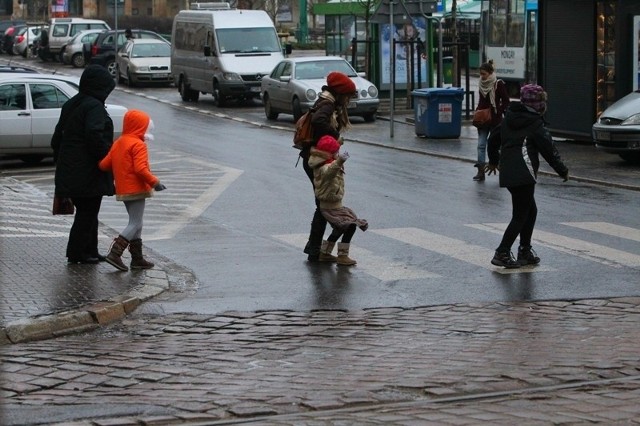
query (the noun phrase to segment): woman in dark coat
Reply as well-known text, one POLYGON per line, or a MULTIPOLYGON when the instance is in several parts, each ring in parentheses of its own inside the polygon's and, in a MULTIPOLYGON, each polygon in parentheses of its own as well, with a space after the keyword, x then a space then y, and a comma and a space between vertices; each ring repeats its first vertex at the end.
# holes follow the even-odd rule
POLYGON ((107 155, 113 142, 114 130, 112 121, 105 107, 105 100, 115 87, 115 82, 105 67, 90 64, 84 71, 80 80, 79 93, 64 104, 51 141, 56 165, 55 178, 55 195, 71 198, 76 209, 74 221, 70 231, 66 255, 70 263, 96 263, 105 258, 98 253, 98 216, 103 195, 114 195, 113 177, 111 173, 101 171, 98 167, 99 161, 107 155))
POLYGON ((531 84, 521 87, 521 102, 513 102, 507 110, 505 118, 500 126, 493 131, 489 137, 488 145, 489 163, 486 168, 489 175, 498 171, 500 186, 508 189, 512 197, 512 218, 504 233, 502 240, 491 261, 493 265, 509 268, 517 268, 521 266, 538 264, 540 260, 530 245, 537 216, 537 209, 534 193, 540 161, 539 154, 566 182, 568 178, 568 170, 562 161, 543 119, 543 115, 546 110, 547 94, 541 86, 531 84), (520 238, 517 261, 511 253, 511 248, 519 234, 520 238))
MULTIPOLYGON (((349 128, 350 124, 347 112, 347 106, 350 100, 356 93, 355 83, 345 74, 338 72, 330 72, 327 77, 327 84, 323 87, 318 99, 314 105, 314 111, 312 115, 313 143, 314 147, 322 136, 329 135, 342 142, 340 133, 349 128)), ((315 198, 316 208, 312 221, 309 239, 304 251, 308 256, 308 260, 312 262, 319 261, 335 262, 337 258, 331 255, 321 255, 321 248, 326 249, 329 242, 323 239, 327 222, 318 208, 319 200, 315 198)), ((300 154, 303 160, 303 167, 312 185, 314 185, 313 170, 308 163, 311 146, 302 150, 300 154)))
POLYGON ((497 79, 494 71, 493 62, 491 60, 480 65, 479 72, 480 76, 479 85, 479 98, 477 110, 486 109, 490 109, 491 115, 491 120, 489 124, 478 129, 477 161, 475 165, 478 169, 477 173, 473 178, 474 181, 484 181, 485 177, 485 171, 487 139, 491 130, 499 125, 510 102, 508 92, 504 81, 497 79))

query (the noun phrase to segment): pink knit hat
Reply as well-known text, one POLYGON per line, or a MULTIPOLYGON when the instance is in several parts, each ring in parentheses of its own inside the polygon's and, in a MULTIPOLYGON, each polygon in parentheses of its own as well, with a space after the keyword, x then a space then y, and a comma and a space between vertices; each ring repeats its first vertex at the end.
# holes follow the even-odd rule
POLYGON ((541 86, 533 84, 529 84, 524 86, 520 90, 520 99, 523 104, 532 108, 537 112, 543 115, 547 108, 547 94, 541 86))

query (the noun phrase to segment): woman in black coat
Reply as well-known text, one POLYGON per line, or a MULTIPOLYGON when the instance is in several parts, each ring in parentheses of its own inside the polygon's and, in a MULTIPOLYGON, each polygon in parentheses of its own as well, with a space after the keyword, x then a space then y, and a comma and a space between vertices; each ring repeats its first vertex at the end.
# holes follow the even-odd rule
POLYGON ((494 265, 509 268, 517 268, 521 266, 538 264, 541 260, 531 248, 531 240, 537 216, 537 208, 534 196, 534 192, 541 155, 564 181, 568 181, 568 170, 562 161, 543 119, 543 115, 546 110, 547 94, 540 85, 526 85, 521 88, 521 102, 511 103, 501 124, 489 136, 488 147, 489 163, 486 167, 488 174, 500 172, 499 180, 500 186, 508 189, 512 197, 512 218, 504 233, 502 240, 491 261, 494 265), (517 261, 511 253, 511 248, 519 234, 520 238, 517 261))
POLYGON ((111 173, 101 171, 98 167, 99 161, 108 153, 113 142, 114 130, 112 121, 105 107, 105 100, 115 87, 115 83, 107 69, 99 65, 89 65, 84 71, 80 80, 79 93, 64 104, 51 141, 56 165, 55 178, 55 195, 71 198, 76 209, 74 221, 70 231, 66 255, 70 263, 96 263, 105 258, 98 253, 98 216, 103 195, 114 195, 113 177, 111 173))

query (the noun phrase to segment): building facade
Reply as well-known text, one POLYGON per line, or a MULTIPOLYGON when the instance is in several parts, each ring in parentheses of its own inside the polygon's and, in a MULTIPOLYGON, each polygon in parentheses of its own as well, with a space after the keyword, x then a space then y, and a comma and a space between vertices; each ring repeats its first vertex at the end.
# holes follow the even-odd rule
POLYGON ((540 22, 540 35, 539 80, 549 94, 547 119, 553 134, 579 140, 591 140, 591 127, 605 108, 638 87, 638 64, 639 52, 637 23, 640 19, 640 1, 622 0, 539 0, 540 22))

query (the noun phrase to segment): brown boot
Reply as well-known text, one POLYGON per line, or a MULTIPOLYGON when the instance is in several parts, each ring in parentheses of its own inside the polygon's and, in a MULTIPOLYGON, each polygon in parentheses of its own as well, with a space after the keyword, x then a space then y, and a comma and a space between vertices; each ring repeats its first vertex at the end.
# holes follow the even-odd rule
POLYGON ((484 181, 485 179, 485 175, 484 164, 480 163, 478 164, 475 165, 475 166, 478 170, 477 174, 473 177, 473 180, 476 181, 484 181))
POLYGON ((108 253, 105 260, 110 264, 116 268, 122 271, 128 271, 128 267, 123 263, 121 257, 124 251, 129 245, 129 241, 121 236, 117 236, 114 240, 108 253))
POLYGON ((129 250, 132 256, 132 259, 130 265, 131 269, 149 269, 154 267, 154 263, 148 261, 143 257, 142 252, 142 239, 135 239, 130 241, 129 250))
POLYGON ((338 243, 338 254, 336 262, 338 265, 351 266, 355 265, 357 262, 349 257, 349 253, 350 243, 338 243))
POLYGON ((336 262, 337 258, 331 254, 332 251, 335 245, 335 242, 332 242, 325 240, 322 243, 321 250, 319 256, 319 261, 322 262, 336 262))

